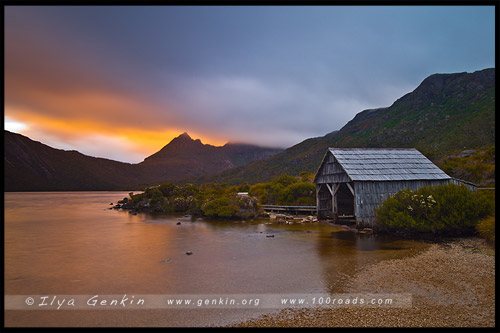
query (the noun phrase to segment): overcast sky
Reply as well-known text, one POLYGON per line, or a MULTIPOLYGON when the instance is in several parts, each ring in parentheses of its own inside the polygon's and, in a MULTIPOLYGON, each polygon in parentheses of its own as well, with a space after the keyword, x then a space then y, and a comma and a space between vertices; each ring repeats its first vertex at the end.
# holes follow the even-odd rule
POLYGON ((6 6, 5 11, 5 128, 57 148, 77 150, 89 155, 136 163, 160 149, 173 138, 186 131, 193 137, 214 145, 222 145, 227 142, 244 142, 265 146, 286 148, 311 137, 322 136, 343 126, 359 112, 365 109, 390 106, 396 99, 415 89, 424 78, 435 73, 471 72, 494 66, 495 51, 494 34, 494 6, 374 6, 225 7, 117 6, 108 7, 6 6))

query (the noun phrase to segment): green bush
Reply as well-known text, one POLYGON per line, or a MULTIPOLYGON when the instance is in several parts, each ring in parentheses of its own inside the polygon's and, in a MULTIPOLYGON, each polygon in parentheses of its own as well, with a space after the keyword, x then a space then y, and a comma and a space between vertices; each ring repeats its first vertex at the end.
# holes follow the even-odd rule
POLYGON ((189 203, 185 197, 179 196, 172 199, 173 210, 177 212, 186 212, 189 208, 189 203))
POLYGON ((477 192, 473 192, 463 185, 448 184, 429 187, 423 187, 415 191, 403 190, 388 198, 376 211, 377 227, 382 230, 401 232, 407 234, 434 234, 444 236, 452 236, 469 235, 474 233, 478 221, 486 217, 492 213, 493 209, 491 202, 483 200, 477 192))
POLYGON ((156 211, 160 211, 162 210, 164 198, 162 192, 156 187, 149 192, 150 193, 150 197, 149 206, 151 210, 156 211))
POLYGON ((196 186, 192 184, 187 184, 182 187, 179 187, 176 192, 178 192, 176 194, 185 198, 199 194, 200 191, 197 186, 196 186))
POLYGON ((316 192, 315 185, 310 180, 312 174, 304 172, 301 175, 301 181, 297 177, 293 177, 285 174, 278 177, 267 183, 261 183, 250 186, 249 194, 258 198, 260 203, 266 205, 316 205, 316 192))
POLYGON ((228 185, 224 184, 220 184, 211 182, 212 183, 206 183, 201 185, 200 188, 200 194, 205 197, 218 196, 223 196, 226 192, 228 189, 228 185))
POLYGON ((163 184, 159 186, 158 187, 158 188, 162 193, 164 197, 169 197, 175 193, 178 189, 178 187, 174 184, 171 182, 169 183, 163 184))
POLYGON ((248 192, 250 189, 250 185, 248 183, 244 182, 245 183, 241 184, 238 186, 236 188, 238 192, 248 192))
POLYGON ((299 176, 302 182, 313 182, 313 181, 315 174, 307 171, 303 171, 299 173, 299 176))
POLYGON ((480 221, 477 226, 477 230, 481 236, 491 243, 495 244, 495 218, 496 217, 492 216, 487 218, 480 221))
POLYGON ((250 218, 255 217, 261 212, 256 198, 249 196, 240 196, 233 193, 225 195, 225 196, 207 200, 201 207, 204 216, 228 218, 250 218))
POLYGON ((279 191, 279 204, 286 205, 316 205, 315 194, 316 189, 315 184, 308 182, 300 182, 291 184, 284 188, 279 191))
POLYGON ((282 191, 284 187, 281 183, 275 182, 271 182, 269 183, 262 183, 254 185, 250 187, 249 194, 257 197, 262 204, 275 205, 279 203, 280 199, 280 191, 282 191))
POLYGON ((298 179, 295 177, 285 174, 282 175, 274 179, 271 183, 275 185, 280 185, 283 187, 285 187, 294 183, 298 182, 298 179))
POLYGON ((129 204, 132 205, 137 205, 147 199, 147 197, 145 193, 133 194, 133 192, 131 192, 129 193, 130 197, 129 204))
POLYGON ((477 184, 483 187, 491 187, 495 179, 495 145, 488 148, 478 149, 470 156, 460 157, 456 155, 447 156, 437 163, 439 167, 448 174, 454 177, 467 180, 477 184))
POLYGON ((492 206, 493 208, 493 210, 491 214, 493 217, 495 214, 495 190, 479 190, 478 192, 478 196, 479 194, 481 200, 488 203, 488 205, 492 206))
POLYGON ((231 217, 235 217, 238 215, 239 209, 238 205, 230 198, 226 196, 209 201, 202 206, 202 210, 206 216, 217 217, 223 217, 227 218, 231 217))

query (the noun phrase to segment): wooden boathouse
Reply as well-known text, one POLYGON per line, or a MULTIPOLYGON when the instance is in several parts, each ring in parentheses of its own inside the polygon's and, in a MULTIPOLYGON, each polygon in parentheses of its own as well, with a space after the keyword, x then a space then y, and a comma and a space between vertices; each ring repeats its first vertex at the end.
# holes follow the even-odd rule
MULTIPOLYGON (((462 182, 452 178, 440 169, 416 149, 396 148, 329 148, 324 157, 314 179, 316 186, 317 214, 319 219, 332 218, 336 221, 340 219, 355 220, 356 225, 372 225, 375 221, 375 208, 384 201, 387 197, 407 188, 415 190, 423 186, 430 186, 453 182, 460 183, 462 182)), ((467 187, 474 188, 473 184, 467 183, 467 187)))

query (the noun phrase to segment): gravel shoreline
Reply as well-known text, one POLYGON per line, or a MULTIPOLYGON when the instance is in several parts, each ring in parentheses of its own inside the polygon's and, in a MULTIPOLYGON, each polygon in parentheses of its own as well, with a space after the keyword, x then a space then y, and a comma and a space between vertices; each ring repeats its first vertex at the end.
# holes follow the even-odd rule
POLYGON ((413 257, 383 261, 375 264, 360 272, 351 280, 346 293, 399 294, 410 293, 412 297, 412 306, 407 308, 388 307, 384 308, 362 308, 354 306, 334 309, 325 307, 314 308, 285 309, 277 314, 265 315, 233 326, 238 327, 495 327, 495 262, 494 249, 481 238, 461 238, 437 244, 432 244, 428 250, 413 257))

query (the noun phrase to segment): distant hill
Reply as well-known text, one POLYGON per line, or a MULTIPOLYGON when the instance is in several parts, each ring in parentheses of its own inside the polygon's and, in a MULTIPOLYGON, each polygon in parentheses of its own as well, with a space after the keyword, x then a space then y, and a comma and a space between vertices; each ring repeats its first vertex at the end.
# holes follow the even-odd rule
POLYGON ((333 145, 379 147, 407 147, 412 146, 424 152, 434 155, 443 155, 459 150, 477 148, 487 145, 494 144, 495 132, 495 68, 470 73, 444 74, 435 74, 428 77, 412 92, 400 98, 391 107, 372 110, 367 110, 360 113, 340 130, 333 143, 333 145))
MULTIPOLYGON (((389 107, 362 111, 338 131, 330 133, 322 137, 308 139, 267 159, 253 162, 241 167, 229 169, 217 175, 196 178, 197 183, 212 181, 231 183, 247 182, 252 184, 266 181, 283 173, 296 176, 302 171, 316 172, 327 147, 415 147, 439 165, 461 151, 478 149, 483 152, 487 150, 490 157, 495 140, 495 69, 491 68, 471 73, 435 74, 428 77, 412 92, 407 94, 396 101, 389 107)), ((453 176, 453 169, 446 170, 453 176)), ((462 172, 460 176, 468 178, 462 172)))
POLYGON ((75 151, 68 151, 56 149, 18 134, 4 130, 4 173, 4 191, 46 191, 69 190, 101 190, 130 189, 134 185, 140 183, 140 176, 132 164, 118 162, 106 159, 87 156, 75 151))
POLYGON ((158 152, 152 155, 139 164, 132 164, 88 156, 75 151, 67 151, 53 148, 24 136, 4 130, 4 145, 5 149, 4 160, 4 191, 47 191, 70 190, 123 190, 136 189, 142 186, 156 184, 169 181, 177 181, 185 178, 220 172, 231 167, 240 166, 252 160, 266 158, 282 150, 279 149, 265 148, 249 145, 228 143, 222 147, 218 147, 202 144, 200 140, 192 140, 186 132, 174 139, 158 152))

